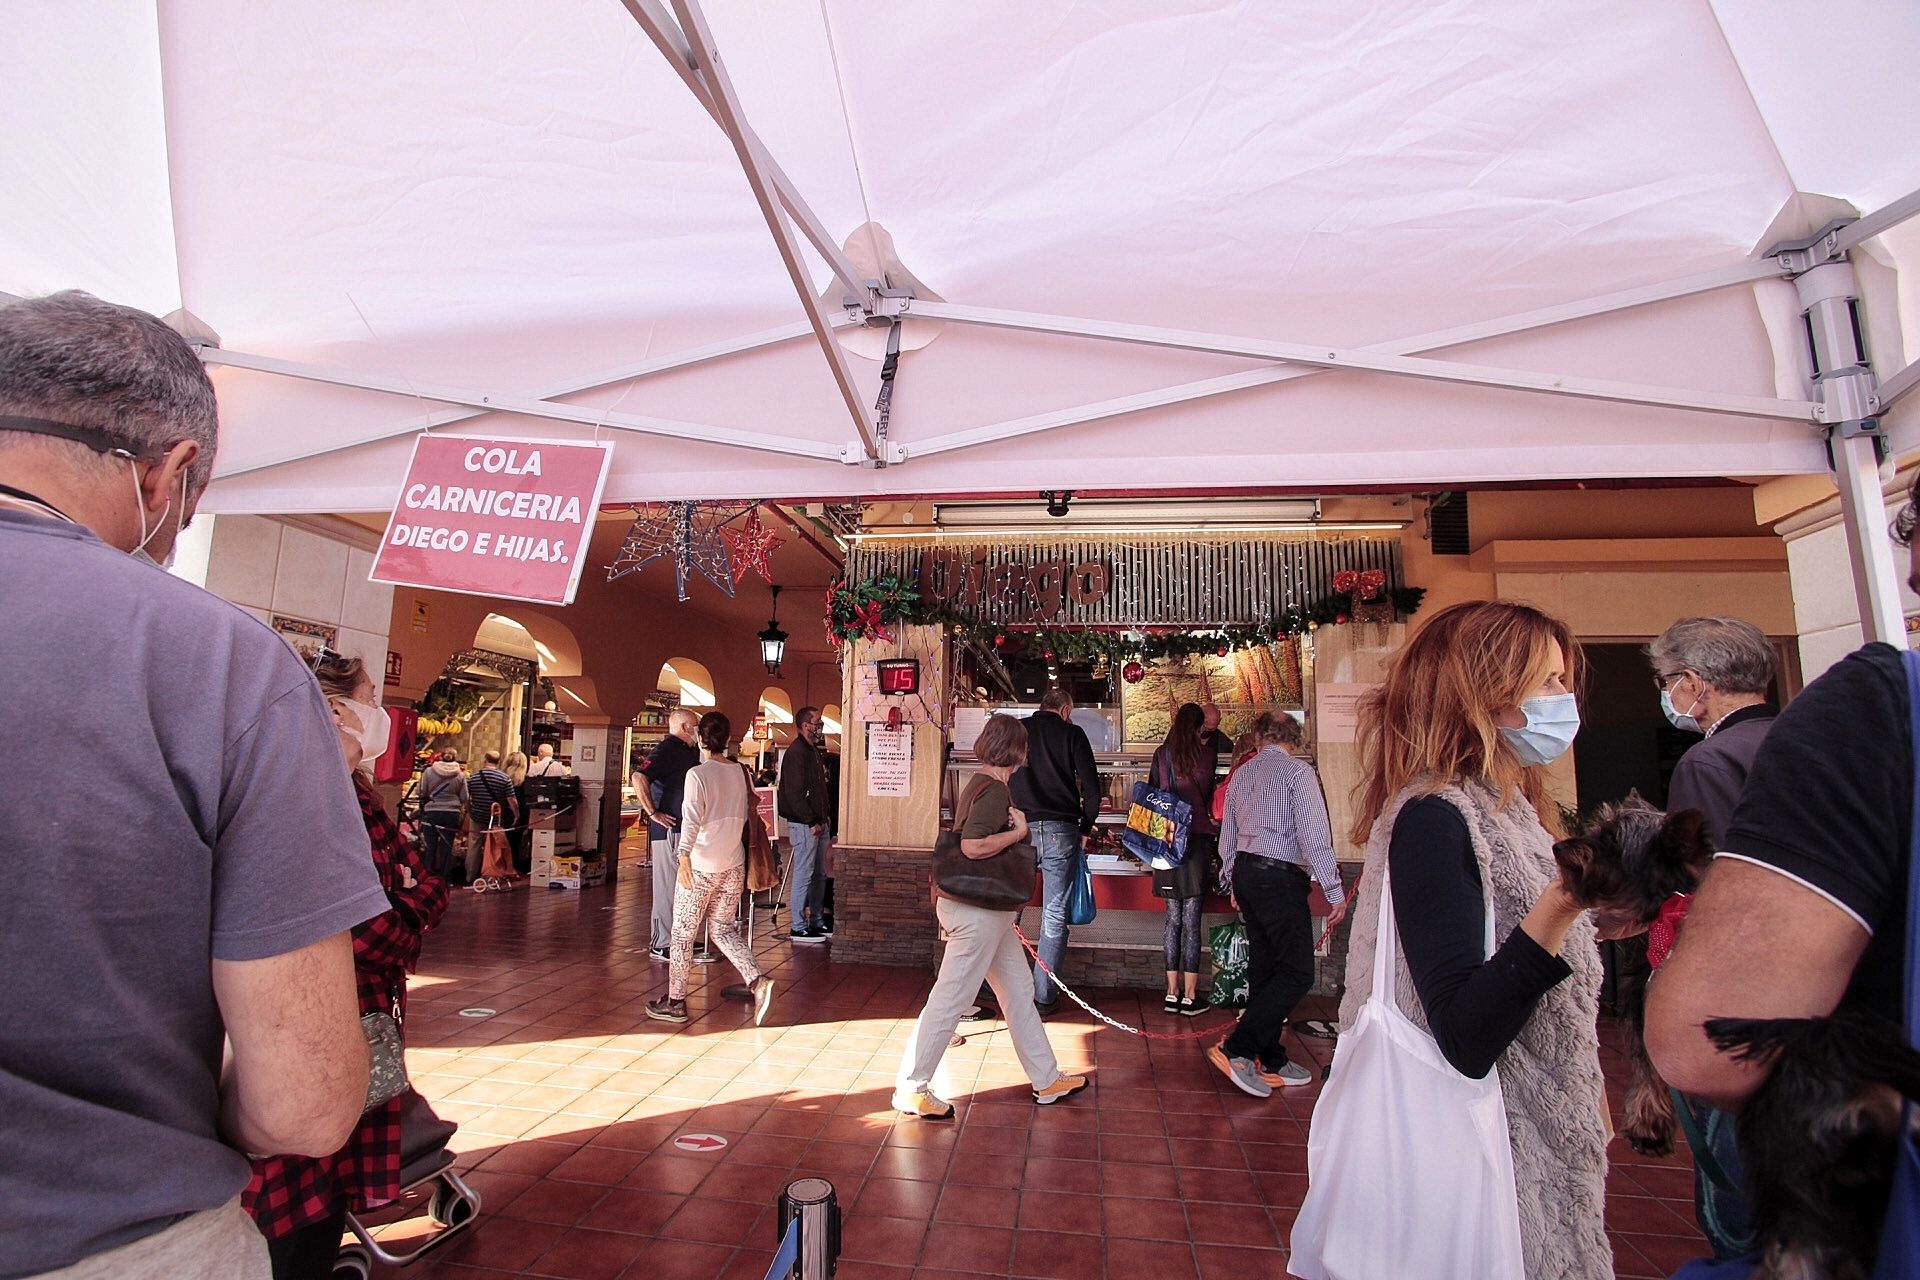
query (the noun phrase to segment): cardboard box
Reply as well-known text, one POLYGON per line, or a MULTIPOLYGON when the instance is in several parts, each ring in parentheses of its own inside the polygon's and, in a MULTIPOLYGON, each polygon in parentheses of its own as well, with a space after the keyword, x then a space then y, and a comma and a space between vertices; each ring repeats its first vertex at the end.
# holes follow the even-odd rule
POLYGON ((572 855, 551 857, 549 870, 543 875, 536 871, 533 882, 537 884, 544 883, 548 888, 577 889, 596 887, 606 882, 606 864, 602 858, 572 855))

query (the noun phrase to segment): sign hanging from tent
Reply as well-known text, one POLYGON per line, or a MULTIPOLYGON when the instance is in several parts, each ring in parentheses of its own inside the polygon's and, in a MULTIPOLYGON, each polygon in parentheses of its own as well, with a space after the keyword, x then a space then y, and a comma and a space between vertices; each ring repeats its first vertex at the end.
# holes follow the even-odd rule
POLYGON ((418 438, 405 480, 371 576, 376 581, 487 596, 560 604, 573 602, 612 455, 611 442, 566 442, 422 435, 418 438))

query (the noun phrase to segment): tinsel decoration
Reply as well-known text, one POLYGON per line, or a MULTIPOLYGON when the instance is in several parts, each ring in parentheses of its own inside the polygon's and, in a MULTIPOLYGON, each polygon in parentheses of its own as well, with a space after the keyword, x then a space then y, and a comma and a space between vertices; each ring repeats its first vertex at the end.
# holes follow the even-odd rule
POLYGON ((662 557, 671 557, 674 565, 677 597, 682 603, 689 599, 687 583, 690 572, 700 573, 728 598, 734 597, 736 579, 730 568, 728 549, 720 528, 733 513, 732 505, 681 501, 642 507, 624 539, 615 561, 608 569, 608 582, 639 571, 662 557))
POLYGON ((764 529, 756 506, 737 527, 722 528, 721 534, 726 543, 731 563, 732 578, 737 585, 751 569, 769 583, 773 581, 771 557, 773 551, 785 544, 785 540, 764 529))
MULTIPOLYGON (((899 623, 941 624, 1002 654, 1041 652, 1056 660, 1132 663, 1226 655, 1315 630, 1319 625, 1346 624, 1354 614, 1362 584, 1357 577, 1349 590, 1318 599, 1303 607, 1293 607, 1255 624, 1182 628, 1163 627, 1146 630, 1083 627, 1071 629, 1041 627, 1011 631, 1003 624, 986 624, 947 605, 922 601, 914 584, 896 576, 837 583, 826 593, 826 627, 836 644, 851 638, 875 638, 875 630, 899 623)), ((1377 592, 1379 606, 1403 618, 1417 611, 1426 592, 1420 587, 1386 588, 1383 574, 1377 592)))

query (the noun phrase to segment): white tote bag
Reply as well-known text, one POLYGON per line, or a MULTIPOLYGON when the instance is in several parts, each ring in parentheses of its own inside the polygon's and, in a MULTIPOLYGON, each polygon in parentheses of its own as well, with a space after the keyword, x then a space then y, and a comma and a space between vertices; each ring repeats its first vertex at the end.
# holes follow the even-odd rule
MULTIPOLYGON (((1390 887, 1383 871, 1379 929, 1370 996, 1336 1048, 1330 1077, 1312 1115, 1308 1146, 1309 1188, 1292 1233, 1289 1272, 1306 1280, 1524 1280, 1515 1177, 1498 1071, 1481 1080, 1467 1079, 1447 1062, 1432 1037, 1404 1015, 1392 997, 1397 937, 1390 887)), ((1489 903, 1486 950, 1492 953, 1494 933, 1489 903)))

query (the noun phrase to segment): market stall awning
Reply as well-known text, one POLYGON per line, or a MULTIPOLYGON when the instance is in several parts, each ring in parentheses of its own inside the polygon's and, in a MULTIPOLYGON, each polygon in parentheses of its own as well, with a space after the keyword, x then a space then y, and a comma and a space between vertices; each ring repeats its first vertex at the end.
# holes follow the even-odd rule
MULTIPOLYGON (((1010 0, 962 7, 814 1, 722 6, 635 0, 262 6, 239 0, 97 0, 13 14, 0 99, 14 127, 0 146, 0 289, 20 294, 77 286, 161 312, 185 310, 212 335, 226 431, 212 511, 341 511, 389 507, 417 430, 618 439, 609 501, 1114 488, 1444 484, 1551 478, 1776 474, 1826 470, 1827 454, 1790 265, 1756 253, 1864 211, 1912 212, 1920 160, 1908 134, 1920 111, 1920 10, 1853 0, 1820 10, 1767 3, 1291 6, 1010 0), (909 320, 883 440, 875 411, 888 314, 909 320), (882 265, 912 299, 847 288, 882 265)), ((1920 346, 1920 228, 1891 216, 1849 254, 1875 371, 1898 388, 1920 346)))

